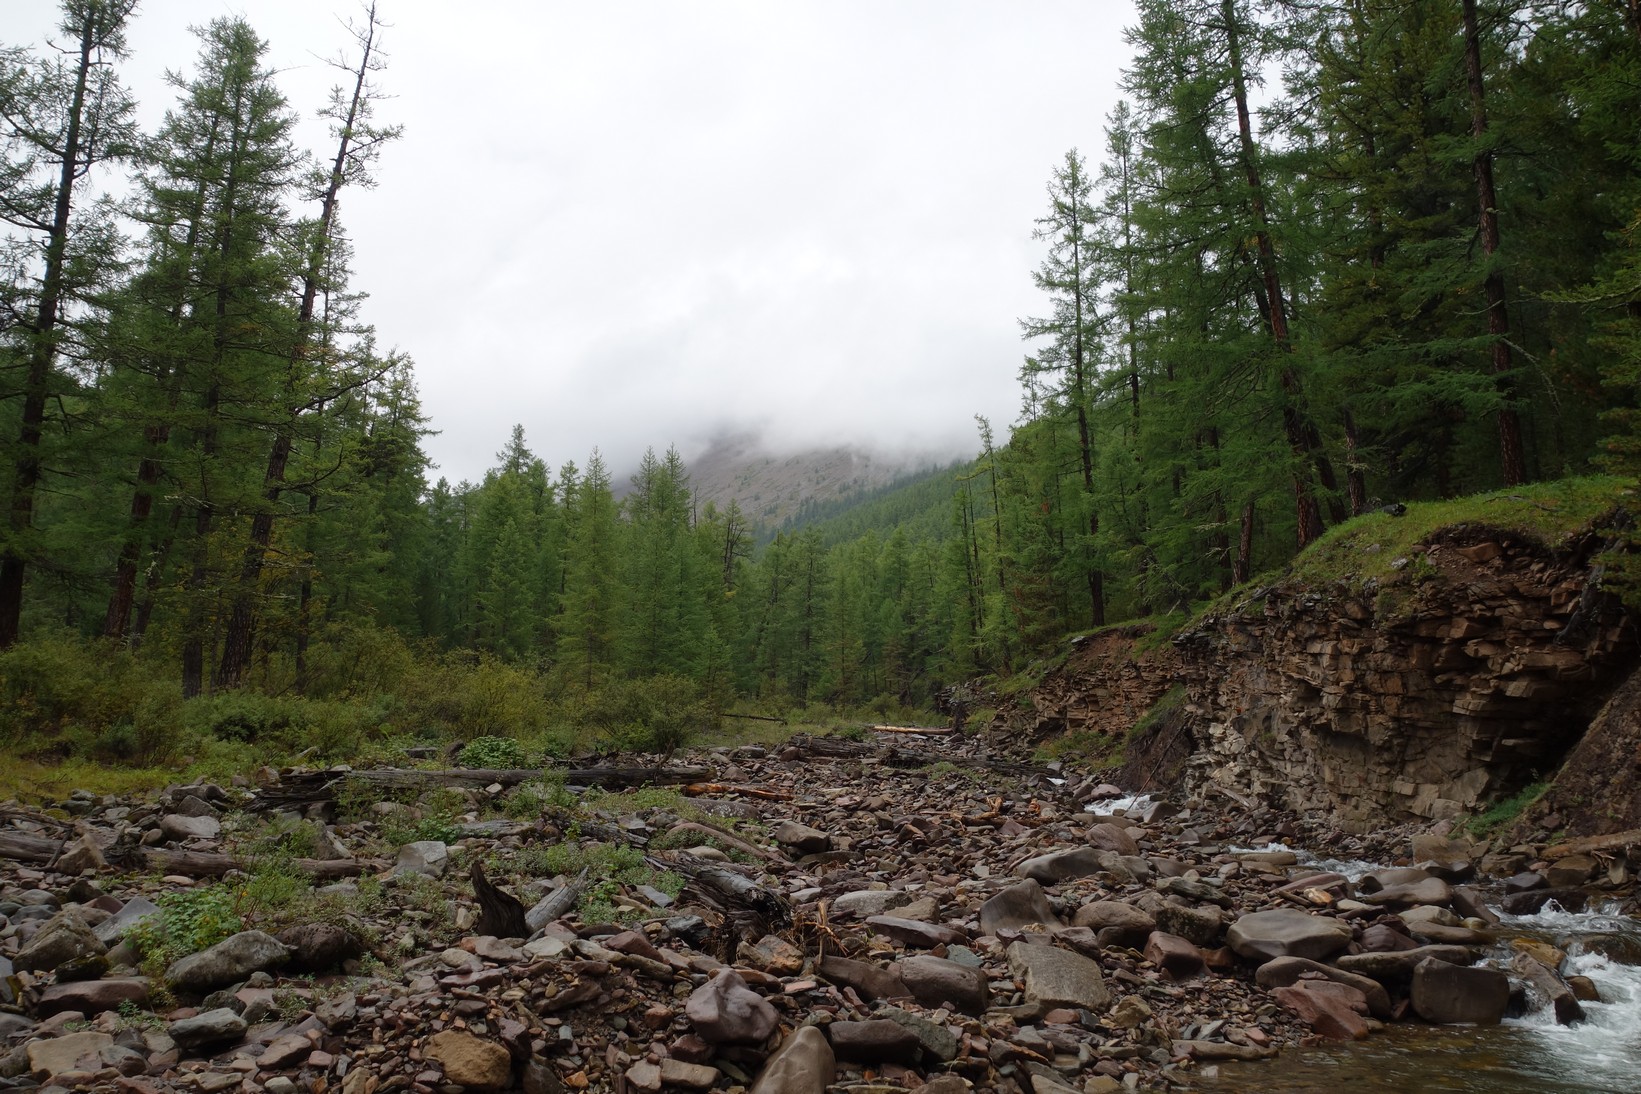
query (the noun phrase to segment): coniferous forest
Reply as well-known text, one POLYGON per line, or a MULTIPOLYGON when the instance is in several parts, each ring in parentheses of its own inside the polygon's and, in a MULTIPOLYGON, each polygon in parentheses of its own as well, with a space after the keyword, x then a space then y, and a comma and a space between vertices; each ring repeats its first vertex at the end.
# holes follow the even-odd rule
POLYGON ((6 221, 0 304, 0 736, 11 746, 158 763, 252 740, 339 754, 402 735, 499 733, 539 740, 591 730, 619 743, 672 744, 731 710, 781 712, 817 703, 887 713, 926 709, 942 686, 1015 671, 1080 631, 1139 617, 1179 613, 1288 560, 1332 527, 1379 506, 1608 471, 1634 475, 1641 357, 1641 9, 1634 0, 1138 0, 1121 106, 1084 126, 1101 140, 1048 165, 1040 219, 1039 308, 1021 319, 1023 412, 1014 423, 978 422, 975 459, 912 488, 774 532, 698 498, 677 451, 648 455, 628 485, 598 455, 551 469, 515 426, 481 482, 431 482, 421 444, 438 412, 419 403, 413 364, 360 322, 341 194, 372 184, 378 153, 402 135, 380 107, 393 75, 379 63, 375 14, 357 20, 330 104, 331 145, 298 148, 294 123, 318 104, 287 102, 254 27, 235 17, 200 27, 197 58, 175 58, 174 100, 156 132, 138 132, 120 71, 135 0, 63 0, 60 50, 9 42, 0 54, 0 216, 6 221))

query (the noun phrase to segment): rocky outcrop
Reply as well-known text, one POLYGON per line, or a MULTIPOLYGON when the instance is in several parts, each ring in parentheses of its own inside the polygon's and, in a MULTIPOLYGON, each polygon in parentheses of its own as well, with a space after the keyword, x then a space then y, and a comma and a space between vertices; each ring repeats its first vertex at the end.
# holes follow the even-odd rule
POLYGON ((1612 695, 1568 757, 1547 793, 1528 813, 1524 827, 1558 831, 1571 838, 1623 830, 1641 828, 1641 671, 1634 672, 1612 695))
MULTIPOLYGON (((1396 821, 1457 818, 1555 771, 1582 737, 1603 701, 1636 664, 1636 635, 1622 613, 1588 587, 1598 537, 1586 534, 1555 548, 1479 523, 1445 528, 1390 564, 1388 578, 1313 584, 1290 581, 1262 588, 1195 622, 1167 647, 1137 628, 1113 629, 1085 640, 1003 723, 1016 738, 1062 731, 1106 739, 1078 751, 1108 756, 1117 783, 1138 789, 1166 785, 1331 814, 1345 828, 1359 831, 1396 821)), ((1640 683, 1631 698, 1608 715, 1615 732, 1589 745, 1591 771, 1612 772, 1615 751, 1632 772, 1641 735, 1636 726, 1640 683)), ((1641 779, 1620 788, 1631 812, 1641 812, 1641 779)), ((1585 795, 1586 804, 1609 805, 1608 796, 1585 795)))

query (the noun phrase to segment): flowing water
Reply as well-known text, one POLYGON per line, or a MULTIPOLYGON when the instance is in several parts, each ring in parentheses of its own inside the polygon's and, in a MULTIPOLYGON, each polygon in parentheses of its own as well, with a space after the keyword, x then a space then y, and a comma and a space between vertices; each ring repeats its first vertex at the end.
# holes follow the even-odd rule
POLYGON ((1274 1061, 1221 1065, 1218 1078, 1201 1080, 1202 1091, 1274 1093, 1372 1091, 1399 1094, 1641 1094, 1641 921, 1607 912, 1569 914, 1553 906, 1535 916, 1503 916, 1502 938, 1529 937, 1553 943, 1569 954, 1563 974, 1588 976, 1597 986, 1602 1001, 1584 1004, 1586 1020, 1569 1026, 1558 1025, 1539 999, 1529 1014, 1490 1028, 1423 1026, 1413 1022, 1388 1026, 1365 1041, 1286 1051, 1274 1061))

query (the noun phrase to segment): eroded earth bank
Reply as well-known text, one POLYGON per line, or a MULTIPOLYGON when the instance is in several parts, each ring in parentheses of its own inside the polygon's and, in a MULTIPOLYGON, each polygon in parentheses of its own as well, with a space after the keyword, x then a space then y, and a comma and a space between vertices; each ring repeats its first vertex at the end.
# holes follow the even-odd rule
POLYGON ((4 1085, 106 1091, 683 1091, 1103 1091, 1196 1088, 1225 1060, 1257 1059, 1315 1038, 1368 1038, 1383 1022, 1495 1022, 1512 1007, 1551 1005, 1572 1021, 1594 985, 1560 977, 1556 950, 1497 927, 1489 902, 1529 911, 1548 900, 1633 902, 1626 836, 1560 845, 1476 846, 1444 837, 1444 823, 1348 835, 1329 813, 1301 816, 1258 801, 1171 793, 1127 809, 1098 777, 995 760, 976 737, 891 735, 865 740, 826 738, 673 757, 688 788, 586 791, 527 783, 522 772, 402 775, 389 783, 265 770, 258 786, 179 786, 150 801, 75 798, 48 812, 9 807, 4 832, 4 1085), (1392 866, 1354 879, 1309 864, 1313 854, 1392 866), (187 956, 187 939, 227 938, 187 956))

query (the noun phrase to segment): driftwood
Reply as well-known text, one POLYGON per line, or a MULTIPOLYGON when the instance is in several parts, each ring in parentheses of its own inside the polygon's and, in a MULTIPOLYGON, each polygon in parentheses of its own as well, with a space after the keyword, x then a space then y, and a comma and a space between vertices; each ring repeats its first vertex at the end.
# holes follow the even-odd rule
POLYGON ((721 961, 733 962, 742 938, 757 939, 768 933, 790 928, 794 923, 790 904, 782 895, 753 881, 731 869, 679 854, 663 859, 646 859, 652 867, 682 874, 689 879, 680 898, 681 903, 695 903, 716 914, 719 922, 704 942, 721 961))
MULTIPOLYGON (((139 848, 132 855, 147 868, 165 874, 175 874, 193 877, 219 877, 233 870, 252 872, 254 863, 228 855, 208 852, 171 850, 158 848, 139 848)), ((386 870, 390 864, 380 860, 348 859, 331 860, 293 859, 290 863, 291 867, 320 881, 331 881, 386 870)))
POLYGON ((705 838, 715 839, 729 847, 747 854, 766 862, 784 864, 787 860, 773 852, 750 843, 734 835, 721 827, 704 822, 690 821, 682 821, 671 828, 667 833, 669 837, 679 832, 698 834, 705 838))
POLYGON ((65 840, 7 832, 0 832, 0 857, 22 862, 43 863, 54 862, 64 849, 65 840))
POLYGON ((1583 854, 1613 851, 1641 843, 1641 830, 1631 830, 1582 838, 1559 845, 1547 848, 1542 852, 1542 858, 1553 861, 1575 854, 1583 854))
POLYGON ((299 772, 282 776, 279 785, 263 790, 248 808, 258 811, 290 809, 333 800, 347 783, 362 783, 379 792, 441 788, 481 788, 497 784, 508 788, 543 777, 550 772, 561 773, 568 784, 613 788, 682 784, 713 778, 713 770, 703 767, 592 767, 561 769, 504 769, 456 768, 437 770, 385 768, 299 772))
POLYGON ((513 938, 527 938, 531 933, 525 919, 525 908, 519 900, 493 884, 485 877, 481 863, 476 860, 472 864, 470 876, 481 911, 473 931, 478 935, 487 935, 502 939, 513 938))
POLYGON ((1056 773, 1046 767, 948 753, 930 749, 916 749, 897 744, 856 741, 839 737, 820 737, 798 734, 792 737, 789 743, 811 755, 835 758, 862 758, 871 756, 890 766, 905 768, 925 767, 945 763, 958 767, 975 768, 1018 777, 1054 777, 1056 773))
POLYGON ((864 727, 873 732, 892 734, 902 734, 942 736, 951 734, 955 730, 950 726, 928 727, 890 725, 884 724, 872 724, 864 727))
POLYGON ((758 787, 740 786, 716 783, 694 783, 682 787, 682 793, 691 796, 712 796, 730 794, 772 801, 789 801, 795 797, 791 791, 779 791, 758 787))
POLYGON ((571 879, 544 899, 534 908, 536 922, 544 925, 562 917, 574 908, 587 887, 591 868, 584 868, 575 878, 571 879))

